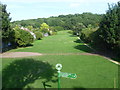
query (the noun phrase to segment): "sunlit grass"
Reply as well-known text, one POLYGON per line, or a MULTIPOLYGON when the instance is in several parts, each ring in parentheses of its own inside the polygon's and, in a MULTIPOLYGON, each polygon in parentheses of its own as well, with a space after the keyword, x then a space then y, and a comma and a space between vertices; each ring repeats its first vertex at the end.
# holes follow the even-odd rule
POLYGON ((62 72, 75 73, 77 74, 77 78, 75 79, 71 79, 62 77, 61 80, 61 88, 73 88, 75 90, 74 88, 110 88, 118 87, 118 65, 115 64, 100 56, 88 55, 47 55, 48 52, 48 54, 53 53, 85 53, 92 52, 92 50, 87 47, 77 39, 77 37, 71 35, 65 31, 59 31, 57 35, 46 37, 39 41, 35 41, 34 46, 32 46, 29 48, 20 48, 9 51, 12 52, 19 52, 17 51, 26 52, 33 52, 46 53, 46 55, 40 56, 31 57, 27 58, 3 58, 2 63, 2 68, 4 71, 5 75, 9 75, 5 78, 9 78, 7 80, 5 79, 3 79, 3 83, 5 81, 6 86, 9 85, 9 87, 18 87, 14 85, 11 84, 15 84, 19 86, 20 86, 21 83, 19 82, 22 82, 21 88, 44 88, 43 82, 45 82, 46 78, 47 78, 52 75, 53 77, 47 82, 46 80, 46 84, 52 87, 47 87, 46 85, 46 88, 57 88, 57 80, 56 73, 52 74, 50 73, 54 73, 49 71, 55 70, 55 66, 57 63, 61 63, 63 65, 62 72), (36 72, 39 71, 39 64, 41 67, 41 63, 45 64, 44 65, 43 67, 43 71, 48 63, 48 67, 49 65, 51 69, 46 68, 45 72, 43 72, 39 75, 44 74, 48 77, 40 78, 35 78, 39 76, 37 76, 36 72), (15 83, 11 83, 7 81, 9 79, 15 83), (20 81, 16 82, 17 80, 16 80, 18 77, 18 80, 22 80, 24 81, 20 81), (33 75, 31 76, 32 78, 28 77, 30 75, 29 74, 33 75), (26 78, 27 77, 28 79, 23 79, 24 77, 26 78), (12 72, 9 73, 10 69, 12 72), (26 59, 27 61, 29 63, 26 63, 26 59), (37 68, 34 68, 34 64, 35 66, 37 68), (11 67, 14 67, 12 70, 11 67), (15 64, 16 66, 16 67, 14 66, 15 64), (45 74, 47 73, 48 75, 45 74), (31 61, 32 59, 32 63, 31 61))

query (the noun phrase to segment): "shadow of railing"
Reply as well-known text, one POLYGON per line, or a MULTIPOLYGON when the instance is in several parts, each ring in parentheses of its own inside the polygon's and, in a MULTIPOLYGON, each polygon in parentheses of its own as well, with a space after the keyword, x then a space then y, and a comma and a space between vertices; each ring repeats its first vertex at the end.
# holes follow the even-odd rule
MULTIPOLYGON (((52 68, 52 65, 48 64, 50 63, 35 60, 33 59, 19 59, 21 60, 17 60, 11 63, 6 67, 3 69, 2 74, 2 87, 3 89, 8 88, 23 88, 28 84, 33 83, 35 80, 40 79, 45 79, 44 83, 45 82, 47 82, 52 81, 52 77, 55 77, 56 70, 52 68)), ((56 81, 58 80, 53 80, 56 81)))

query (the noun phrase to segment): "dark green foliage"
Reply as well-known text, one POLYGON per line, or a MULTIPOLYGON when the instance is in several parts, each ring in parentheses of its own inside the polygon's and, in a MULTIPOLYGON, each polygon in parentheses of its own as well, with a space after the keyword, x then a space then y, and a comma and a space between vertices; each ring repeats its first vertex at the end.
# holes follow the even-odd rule
POLYGON ((35 28, 39 28, 40 24, 45 23, 50 26, 56 27, 60 26, 61 27, 65 30, 70 30, 74 29, 74 25, 75 26, 79 23, 83 23, 83 24, 86 28, 90 23, 93 27, 97 27, 98 26, 101 19, 102 15, 95 14, 89 13, 84 13, 82 14, 77 14, 71 15, 73 14, 65 15, 60 15, 57 17, 42 18, 34 19, 25 20, 17 21, 12 22, 12 24, 15 24, 24 26, 28 26, 30 25, 34 27, 35 28))
POLYGON ((39 40, 43 38, 43 34, 39 31, 36 31, 35 33, 37 41, 38 40, 39 40))
POLYGON ((17 46, 24 46, 31 45, 33 43, 34 39, 32 35, 27 31, 26 31, 19 29, 20 30, 15 30, 15 39, 17 46))
POLYGON ((13 35, 14 37, 14 32, 11 28, 10 23, 11 18, 9 17, 10 13, 7 13, 6 9, 7 5, 0 4, 0 11, 1 9, 0 14, 0 22, 3 22, 2 23, 2 27, 1 25, 2 33, 2 41, 7 42, 14 42, 14 40, 12 39, 14 39, 13 35), (3 21, 1 21, 1 20, 2 20, 3 21))
MULTIPOLYGON (((84 42, 89 43, 93 41, 93 40, 92 36, 93 38, 93 33, 99 28, 94 28, 90 27, 90 24, 88 28, 82 29, 82 30, 79 34, 80 37, 84 42)), ((96 35, 96 37, 97 37, 97 36, 96 35)), ((95 37, 94 36, 94 38, 95 38, 95 37)))
POLYGON ((116 51, 117 54, 120 50, 120 2, 117 3, 117 4, 110 6, 109 4, 109 9, 105 15, 104 16, 100 24, 99 38, 102 40, 103 44, 107 45, 108 48, 113 50, 116 51))
POLYGON ((73 34, 75 35, 79 35, 79 31, 80 33, 84 27, 85 28, 86 27, 82 24, 84 23, 78 23, 74 26, 73 27, 73 34))
POLYGON ((47 24, 50 26, 63 26, 64 24, 64 22, 59 18, 51 17, 47 19, 47 24))
POLYGON ((26 27, 27 26, 34 26, 32 27, 37 28, 41 25, 40 24, 44 23, 44 18, 40 18, 36 19, 30 19, 26 20, 16 21, 12 22, 12 24, 18 25, 26 27))

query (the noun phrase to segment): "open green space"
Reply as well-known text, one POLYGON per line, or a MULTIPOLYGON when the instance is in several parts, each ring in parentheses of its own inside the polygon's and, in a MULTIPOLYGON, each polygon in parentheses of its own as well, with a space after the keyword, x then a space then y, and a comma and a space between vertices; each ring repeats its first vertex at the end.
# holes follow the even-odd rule
POLYGON ((14 52, 12 51, 19 52, 32 52, 47 53, 75 53, 92 52, 90 51, 92 50, 87 47, 82 43, 80 43, 80 42, 77 38, 77 37, 72 35, 67 32, 69 31, 61 31, 56 35, 55 35, 43 38, 42 40, 35 41, 35 43, 33 44, 34 45, 26 48, 20 48, 12 50, 10 51, 14 52))
POLYGON ((55 68, 56 63, 60 63, 63 65, 62 72, 75 73, 77 74, 77 78, 75 79, 63 78, 62 76, 61 81, 61 88, 73 88, 73 90, 75 90, 75 88, 85 88, 83 89, 90 88, 113 88, 118 87, 118 65, 115 64, 100 56, 88 55, 47 55, 47 54, 53 53, 89 53, 93 51, 87 47, 77 39, 77 37, 70 35, 72 34, 66 33, 69 31, 59 31, 57 35, 46 37, 39 41, 36 41, 33 46, 25 48, 21 48, 12 50, 9 52, 19 52, 17 51, 24 52, 33 52, 46 53, 46 54, 46 55, 38 56, 22 58, 3 58, 2 61, 2 66, 3 72, 2 70, 3 83, 3 87, 10 88, 45 88, 43 87, 50 88, 57 88, 57 72, 55 68))

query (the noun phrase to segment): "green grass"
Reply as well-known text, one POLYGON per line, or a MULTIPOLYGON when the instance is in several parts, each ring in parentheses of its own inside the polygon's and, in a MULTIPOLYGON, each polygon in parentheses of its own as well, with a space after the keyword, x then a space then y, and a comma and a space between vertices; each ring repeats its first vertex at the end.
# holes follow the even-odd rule
POLYGON ((13 53, 13 51, 18 52, 27 52, 25 51, 29 52, 33 52, 44 53, 79 53, 83 52, 81 53, 88 51, 86 52, 91 52, 91 49, 90 49, 84 45, 82 44, 84 43, 77 43, 76 40, 77 42, 77 37, 70 35, 72 34, 66 33, 69 31, 59 31, 57 35, 46 37, 41 40, 35 41, 34 46, 29 47, 25 48, 22 48, 11 50, 13 53))
MULTIPOLYGON (((29 60, 34 59, 34 61, 42 61, 47 62, 51 65, 52 65, 53 70, 55 69, 55 65, 58 63, 61 63, 63 65, 62 72, 75 73, 77 74, 77 78, 76 79, 62 78, 61 79, 61 87, 64 88, 113 88, 114 86, 114 78, 117 79, 118 79, 118 66, 110 62, 109 62, 105 59, 99 56, 93 56, 75 55, 68 56, 66 55, 55 55, 49 56, 50 55, 46 56, 42 56, 29 58, 15 59, 3 59, 3 67, 9 69, 11 66, 11 62, 13 66, 14 61, 18 61, 23 60, 23 61, 27 59, 29 60)), ((12 75, 11 73, 9 74, 7 69, 4 73, 8 74, 9 78, 15 75, 16 74, 18 75, 16 76, 22 79, 22 75, 16 73, 22 73, 24 76, 25 78, 28 74, 27 75, 24 71, 28 71, 34 69, 29 65, 31 64, 27 65, 24 62, 23 65, 25 67, 20 67, 12 71, 12 75), (23 69, 23 71, 21 71, 19 70, 23 69)), ((33 80, 34 82, 27 83, 26 86, 26 87, 28 86, 36 88, 43 88, 42 81, 43 81, 48 77, 45 77, 45 78, 33 80)), ((54 82, 50 81, 46 83, 52 86, 52 88, 57 88, 57 82, 54 82)), ((50 79, 52 80, 57 80, 57 78, 53 76, 54 77, 50 79)), ((11 79, 11 81, 13 81, 12 79, 16 79, 14 78, 11 79)), ((32 70, 35 71, 33 70, 37 71, 37 69, 32 70)), ((53 72, 49 72, 49 74, 51 73, 53 72)), ((35 77, 37 76, 32 75, 35 77)), ((16 84, 19 85, 20 83, 16 84)), ((33 65, 35 64, 33 63, 32 63, 33 65)), ((44 66, 43 70, 45 68, 44 66)), ((19 63, 18 64, 19 66, 19 63)), ((16 65, 17 67, 17 64, 16 65)))
MULTIPOLYGON (((100 56, 77 55, 76 55, 42 55, 44 56, 39 56, 24 58, 4 58, 2 63, 3 73, 3 86, 5 87, 9 87, 34 88, 44 88, 43 82, 47 81, 46 82, 47 85, 46 88, 57 88, 57 73, 55 69, 55 64, 60 63, 63 65, 62 72, 74 73, 78 74, 76 79, 71 79, 62 77, 61 80, 61 87, 64 88, 73 88, 73 90, 75 90, 75 88, 102 88, 111 88, 118 87, 118 65, 115 64, 100 56), (47 87, 47 86, 51 86, 52 87, 47 87)), ((11 50, 10 52, 13 51, 17 52, 18 51, 32 52, 49 53, 80 53, 91 52, 93 51, 85 46, 84 45, 84 44, 77 40, 77 37, 72 36, 65 31, 61 31, 57 33, 59 34, 53 36, 47 37, 40 41, 36 41, 32 47, 30 48, 23 48, 11 50)))

